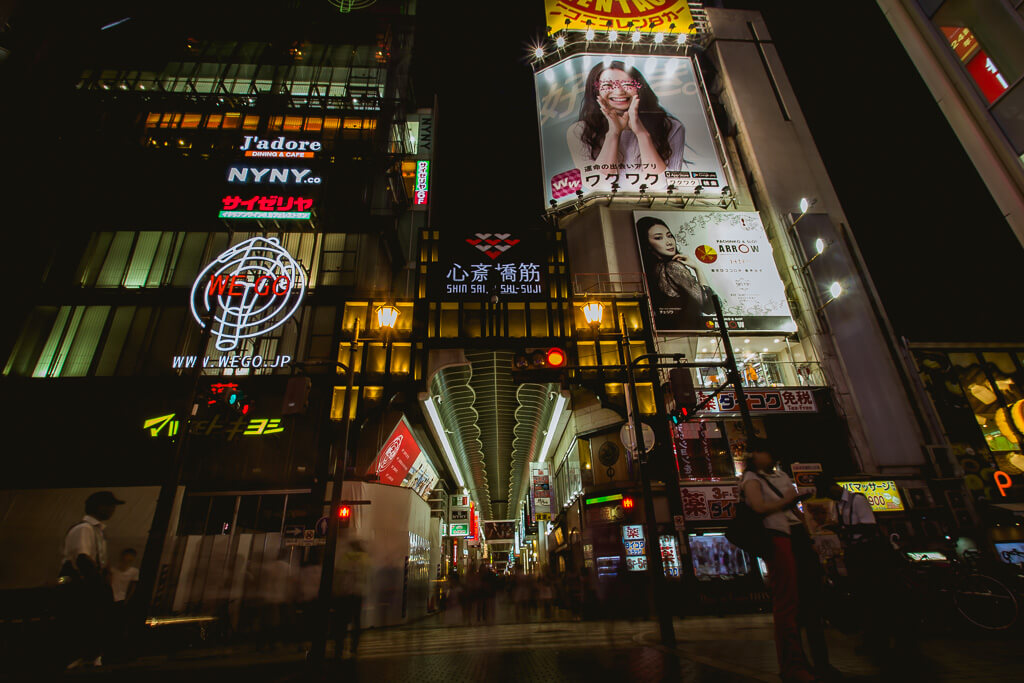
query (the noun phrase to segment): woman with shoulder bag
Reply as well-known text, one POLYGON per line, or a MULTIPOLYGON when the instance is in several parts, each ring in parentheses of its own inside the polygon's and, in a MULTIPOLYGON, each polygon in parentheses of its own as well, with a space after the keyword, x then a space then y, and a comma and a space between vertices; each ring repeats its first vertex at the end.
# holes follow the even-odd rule
POLYGON ((821 582, 820 564, 802 519, 802 513, 796 507, 801 498, 791 478, 775 467, 776 461, 765 441, 757 439, 748 443, 747 467, 740 484, 744 501, 760 517, 769 537, 769 546, 765 559, 768 566, 773 608, 774 631, 781 676, 784 681, 807 682, 829 677, 835 671, 829 664, 822 623, 817 608, 821 582), (813 671, 804 651, 799 628, 802 624, 806 628, 815 666, 813 671))

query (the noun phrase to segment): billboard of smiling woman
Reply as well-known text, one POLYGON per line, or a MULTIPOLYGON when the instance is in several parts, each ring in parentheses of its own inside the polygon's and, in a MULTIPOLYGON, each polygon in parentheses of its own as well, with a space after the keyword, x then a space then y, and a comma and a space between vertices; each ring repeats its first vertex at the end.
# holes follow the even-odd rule
POLYGON ((546 203, 576 200, 578 191, 585 195, 600 192, 664 194, 671 190, 681 195, 700 185, 703 195, 716 197, 727 182, 712 132, 694 65, 690 57, 583 54, 569 57, 535 74, 546 203))

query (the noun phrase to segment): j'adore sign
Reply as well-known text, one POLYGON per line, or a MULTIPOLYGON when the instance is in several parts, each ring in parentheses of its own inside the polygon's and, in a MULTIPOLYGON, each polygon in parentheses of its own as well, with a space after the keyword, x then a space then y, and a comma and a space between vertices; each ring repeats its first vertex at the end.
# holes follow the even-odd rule
POLYGON ((191 309, 194 317, 202 328, 209 323, 218 351, 234 351, 242 340, 260 336, 282 325, 298 310, 306 290, 307 276, 300 263, 282 246, 277 238, 254 237, 229 248, 203 270, 194 282, 191 294, 191 309))

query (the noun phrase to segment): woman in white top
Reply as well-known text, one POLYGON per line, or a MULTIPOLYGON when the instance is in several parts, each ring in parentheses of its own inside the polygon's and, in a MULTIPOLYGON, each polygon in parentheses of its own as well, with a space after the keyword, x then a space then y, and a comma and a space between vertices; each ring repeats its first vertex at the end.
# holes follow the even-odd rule
MULTIPOLYGON (((588 74, 578 121, 568 129, 567 141, 575 166, 582 170, 586 166, 608 166, 602 175, 601 186, 609 185, 604 176, 618 174, 623 183, 629 172, 640 175, 639 184, 646 184, 650 190, 666 188, 665 170, 679 170, 684 162, 685 131, 682 123, 667 112, 659 103, 658 98, 640 71, 619 61, 597 64, 588 74), (648 176, 657 178, 648 182, 648 176)), ((622 189, 638 190, 639 186, 622 189)))
POLYGON ((753 438, 748 444, 747 468, 741 480, 742 498, 756 513, 760 514, 771 539, 771 552, 766 558, 773 604, 773 616, 776 646, 781 678, 785 681, 809 682, 827 677, 834 672, 829 663, 817 598, 821 586, 820 565, 809 536, 802 522, 802 513, 798 508, 799 494, 791 478, 776 467, 776 462, 766 442, 753 438), (806 629, 817 675, 813 673, 803 648, 800 632, 801 625, 806 629))

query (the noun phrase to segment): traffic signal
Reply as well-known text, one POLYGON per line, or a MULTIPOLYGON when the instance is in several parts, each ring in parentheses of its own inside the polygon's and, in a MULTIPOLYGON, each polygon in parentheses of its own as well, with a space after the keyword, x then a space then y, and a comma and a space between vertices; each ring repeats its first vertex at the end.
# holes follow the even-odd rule
POLYGON ((348 505, 342 505, 338 507, 339 528, 348 528, 350 524, 352 516, 352 507, 348 505))
POLYGON ((565 371, 567 367, 568 355, 564 349, 556 347, 548 348, 530 348, 521 350, 514 355, 512 367, 513 377, 516 382, 545 383, 551 382, 565 384, 566 382, 565 371))
POLYGON ((632 509, 635 503, 633 497, 623 497, 622 502, 622 507, 627 510, 632 509))
POLYGON ((310 377, 290 377, 286 386, 281 413, 282 415, 299 414, 304 413, 308 407, 309 397, 312 383, 310 377))
POLYGON ((669 388, 676 407, 670 414, 670 418, 675 425, 684 421, 694 413, 698 404, 698 400, 690 368, 674 368, 669 371, 669 388))
POLYGON ((217 382, 211 384, 199 399, 199 406, 205 413, 249 415, 253 402, 237 383, 227 382, 217 382))

